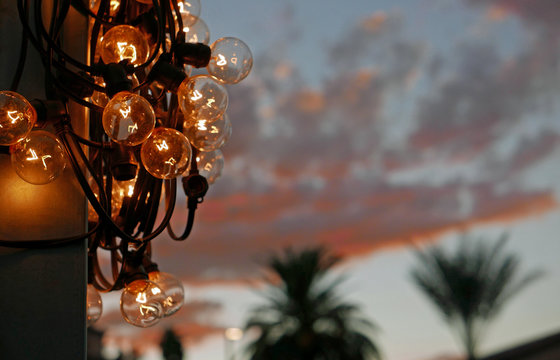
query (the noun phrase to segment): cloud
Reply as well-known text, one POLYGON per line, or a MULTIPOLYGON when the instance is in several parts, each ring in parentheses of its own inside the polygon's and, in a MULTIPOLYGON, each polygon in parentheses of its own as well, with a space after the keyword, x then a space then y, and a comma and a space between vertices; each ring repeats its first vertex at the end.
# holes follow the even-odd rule
POLYGON ((491 13, 502 16, 501 12, 508 12, 517 16, 533 25, 543 25, 554 28, 557 30, 560 29, 560 25, 558 23, 558 19, 560 15, 560 10, 557 1, 553 0, 531 0, 533 1, 519 0, 467 0, 467 2, 477 5, 487 7, 491 13))

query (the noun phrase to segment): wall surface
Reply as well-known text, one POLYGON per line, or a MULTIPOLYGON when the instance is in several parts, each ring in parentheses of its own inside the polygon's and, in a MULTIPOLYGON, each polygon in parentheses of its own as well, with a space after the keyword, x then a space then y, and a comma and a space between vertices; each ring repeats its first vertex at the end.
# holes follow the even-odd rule
MULTIPOLYGON (((0 248, 0 312, 2 319, 0 323, 0 359, 12 360, 29 359, 85 359, 86 336, 85 331, 85 317, 86 251, 85 240, 71 245, 58 248, 31 250, 19 250, 0 248)), ((12 169, 9 155, 0 154, 0 239, 11 240, 32 240, 65 237, 85 232, 86 214, 85 201, 69 167, 65 170, 64 176, 47 185, 30 185, 19 178, 12 169)), ((21 31, 16 8, 16 1, 0 1, 0 89, 9 90, 12 76, 16 69, 21 31)), ((18 92, 29 99, 44 98, 42 74, 39 57, 30 45, 24 74, 18 92)), ((82 44, 86 33, 86 23, 72 12, 71 37, 67 36, 69 29, 65 29, 64 46, 77 55, 85 54, 82 44)), ((84 115, 71 109, 73 120, 83 124, 84 115)), ((43 1, 45 8, 51 2, 43 1)))

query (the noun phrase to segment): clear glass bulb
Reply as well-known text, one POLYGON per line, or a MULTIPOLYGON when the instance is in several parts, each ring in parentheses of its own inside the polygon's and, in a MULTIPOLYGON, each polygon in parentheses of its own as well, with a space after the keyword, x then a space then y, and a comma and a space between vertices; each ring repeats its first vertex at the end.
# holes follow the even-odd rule
MULTIPOLYGON (((110 16, 115 16, 118 11, 120 7, 120 0, 110 0, 109 11, 110 16)), ((99 0, 90 0, 90 8, 93 12, 97 14, 98 12, 99 6, 101 1, 99 0)))
POLYGON ((157 128, 142 146, 141 151, 141 159, 145 169, 153 176, 160 179, 172 179, 182 174, 188 168, 192 151, 188 139, 180 132, 174 129, 168 128, 157 128))
POLYGON ((149 327, 154 325, 159 322, 164 315, 163 304, 165 300, 165 295, 162 289, 152 282, 144 279, 140 279, 134 281, 125 287, 122 293, 120 301, 121 314, 126 321, 133 325, 140 327, 149 327))
MULTIPOLYGON (((122 206, 123 201, 125 197, 131 197, 133 194, 136 181, 136 178, 130 180, 124 181, 119 181, 113 180, 112 186, 111 207, 111 212, 113 220, 117 218, 120 210, 122 206)), ((98 222, 98 215, 92 205, 88 201, 88 221, 93 222, 98 222)), ((91 176, 88 182, 96 198, 99 199, 99 189, 97 184, 91 176)))
POLYGON ((112 63, 118 63, 123 60, 129 60, 131 64, 136 65, 142 64, 147 61, 149 54, 149 46, 147 41, 141 31, 130 25, 119 25, 113 27, 104 34, 101 43, 101 47, 100 51, 103 62, 107 64, 112 63))
POLYGON ((154 111, 149 102, 141 96, 127 91, 123 91, 116 94, 109 102, 104 109, 102 118, 104 130, 109 137, 116 142, 129 146, 134 146, 143 142, 149 137, 155 126, 156 119, 154 111))
POLYGON ((234 84, 239 82, 248 76, 253 64, 252 54, 248 46, 242 41, 233 37, 226 37, 216 40, 211 46, 211 56, 210 61, 207 67, 208 72, 222 82, 229 84, 234 84))
POLYGON ((168 273, 157 271, 153 271, 149 273, 149 279, 160 287, 164 291, 166 298, 163 304, 164 306, 164 313, 166 317, 171 315, 178 311, 183 306, 184 300, 184 289, 182 283, 172 275, 168 273))
POLYGON ((102 301, 101 297, 99 293, 92 284, 87 284, 87 294, 86 313, 87 317, 86 322, 87 327, 90 327, 94 323, 101 317, 102 313, 102 301))
POLYGON ((220 177, 224 164, 224 158, 222 153, 219 149, 209 152, 201 152, 198 154, 196 159, 199 172, 200 175, 204 176, 207 180, 209 184, 213 184, 216 179, 220 177))
POLYGON ((182 24, 184 25, 183 30, 185 34, 185 42, 190 43, 199 43, 208 44, 210 37, 209 29, 206 23, 200 18, 193 24, 189 25, 182 24))
MULTIPOLYGON (((92 102, 96 105, 104 108, 107 104, 109 100, 108 96, 103 92, 98 91, 94 91, 91 97, 92 102)), ((95 80, 95 84, 102 86, 106 86, 106 85, 102 77, 96 77, 95 80)))
POLYGON ((55 180, 63 171, 66 165, 65 151, 62 145, 54 135, 46 131, 40 130, 33 131, 22 141, 18 143, 11 148, 11 159, 12 165, 19 177, 31 184, 41 185, 49 183, 55 180))
POLYGON ((200 15, 201 11, 201 5, 200 0, 179 0, 177 4, 178 4, 183 23, 183 26, 189 26, 195 23, 198 19, 200 15))
POLYGON ((192 146, 196 148, 200 151, 212 151, 218 149, 223 146, 231 134, 231 124, 228 116, 225 114, 217 120, 210 122, 204 119, 198 119, 194 121, 185 121, 183 131, 189 140, 192 146))
POLYGON ((228 96, 227 91, 224 86, 217 81, 214 77, 206 75, 198 75, 185 79, 178 88, 177 93, 180 108, 186 118, 191 118, 206 119, 210 121, 216 120, 224 114, 228 105, 228 96))
POLYGON ((24 139, 29 133, 35 124, 37 117, 34 107, 28 102, 26 98, 16 92, 8 91, 0 91, 0 145, 7 146, 12 145, 24 139))

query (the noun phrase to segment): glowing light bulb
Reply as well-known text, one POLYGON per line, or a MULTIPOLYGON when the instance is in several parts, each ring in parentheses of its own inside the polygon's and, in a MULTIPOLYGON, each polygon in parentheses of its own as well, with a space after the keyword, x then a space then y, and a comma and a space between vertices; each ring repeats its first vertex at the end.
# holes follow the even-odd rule
POLYGON ((91 326, 94 323, 101 317, 102 313, 102 301, 101 297, 99 293, 92 284, 88 284, 87 291, 86 316, 87 314, 86 323, 87 327, 91 326))
POLYGON ((203 20, 199 18, 194 24, 188 25, 182 24, 184 25, 183 30, 185 34, 185 42, 192 43, 199 43, 208 44, 210 37, 209 30, 207 24, 203 20))
POLYGON ((179 9, 183 22, 183 26, 189 26, 195 23, 198 19, 200 15, 201 11, 201 5, 200 0, 183 0, 178 2, 179 9))
POLYGON ((210 152, 202 152, 198 154, 196 159, 199 172, 200 175, 204 176, 207 180, 209 184, 213 184, 216 179, 220 177, 224 164, 224 158, 222 152, 219 150, 215 150, 210 152))
POLYGON ((251 52, 248 46, 242 41, 236 38, 230 37, 227 37, 216 40, 211 46, 211 56, 210 61, 207 67, 208 72, 222 82, 229 84, 234 84, 239 82, 248 76, 253 64, 253 60, 251 52))
POLYGON ((151 281, 140 279, 134 281, 125 287, 122 293, 120 301, 121 314, 126 321, 133 325, 140 327, 147 327, 152 326, 159 322, 164 315, 164 308, 163 304, 165 300, 165 295, 161 288, 151 281))
POLYGON ((7 146, 12 145, 24 139, 29 133, 35 124, 37 116, 35 110, 25 97, 17 93, 9 91, 0 91, 0 145, 7 146))
POLYGON ((139 30, 132 26, 126 25, 119 25, 112 28, 104 34, 101 44, 101 58, 106 64, 111 63, 118 63, 123 60, 129 60, 131 64, 136 65, 142 64, 148 59, 149 53, 149 45, 143 34, 139 30))
MULTIPOLYGON (((115 16, 120 7, 120 0, 110 0, 109 11, 110 16, 115 16)), ((99 12, 98 11, 99 7, 101 1, 99 0, 90 0, 90 9, 95 13, 99 12)))
POLYGON ((196 148, 200 151, 212 151, 218 149, 225 144, 231 134, 231 124, 227 115, 225 114, 217 120, 210 122, 204 119, 198 119, 194 121, 185 121, 183 132, 189 140, 192 146, 196 148))
MULTIPOLYGON (((92 102, 96 105, 101 107, 105 107, 109 101, 109 100, 108 96, 104 93, 99 91, 94 91, 91 97, 92 102)), ((95 80, 95 84, 102 86, 106 85, 102 77, 96 77, 95 80)))
MULTIPOLYGON (((114 221, 117 217, 122 206, 123 201, 125 197, 131 197, 133 194, 136 181, 136 178, 130 180, 124 181, 119 181, 113 180, 112 186, 111 203, 111 214, 114 221)), ((98 222, 98 215, 92 205, 88 201, 88 221, 93 222, 98 222)), ((91 177, 88 182, 96 198, 99 200, 99 189, 97 183, 91 177)))
POLYGON ((142 146, 141 151, 141 159, 145 169, 153 176, 160 179, 171 179, 176 177, 183 173, 188 168, 192 151, 188 139, 181 133, 175 129, 167 128, 157 128, 142 146))
POLYGON ((182 283, 172 275, 168 273, 157 271, 153 271, 149 273, 149 279, 162 289, 166 297, 164 303, 164 314, 166 317, 171 315, 178 311, 182 306, 184 302, 184 289, 182 283))
POLYGON ((179 104, 182 111, 186 117, 205 119, 212 121, 217 119, 225 113, 228 103, 228 96, 225 87, 214 78, 207 75, 196 75, 182 82, 177 91, 179 104))
POLYGON ((149 137, 155 126, 156 117, 153 109, 149 102, 141 96, 126 91, 122 91, 114 96, 105 107, 102 118, 104 130, 109 137, 116 142, 129 146, 134 146, 143 142, 149 137))
POLYGON ((52 134, 46 131, 38 130, 32 132, 22 141, 18 143, 11 148, 11 159, 12 165, 17 174, 24 180, 29 183, 39 185, 50 183, 56 179, 63 171, 66 165, 65 153, 63 147, 57 138, 52 134))

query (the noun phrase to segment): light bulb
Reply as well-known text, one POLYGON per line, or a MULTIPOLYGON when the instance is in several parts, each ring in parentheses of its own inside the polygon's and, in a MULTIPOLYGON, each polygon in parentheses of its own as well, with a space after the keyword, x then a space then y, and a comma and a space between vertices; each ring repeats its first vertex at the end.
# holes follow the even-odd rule
POLYGON ((210 121, 216 120, 224 114, 227 108, 228 102, 228 96, 225 87, 217 81, 214 77, 206 75, 196 75, 183 81, 177 91, 178 99, 181 110, 187 118, 193 118, 206 119, 210 121))
POLYGON ((200 0, 181 0, 177 2, 184 26, 189 26, 195 23, 198 19, 200 15, 201 11, 201 5, 200 0))
MULTIPOLYGON (((136 178, 124 181, 117 181, 113 179, 112 187, 111 202, 111 214, 114 221, 117 217, 122 206, 123 201, 125 197, 131 197, 133 194, 136 181, 136 178)), ((98 215, 92 205, 88 201, 88 221, 93 222, 98 222, 98 215)), ((99 189, 97 184, 92 177, 88 182, 96 198, 99 200, 99 189)))
POLYGON ((251 52, 248 46, 242 41, 233 37, 227 37, 216 40, 211 46, 211 57, 207 67, 208 72, 222 82, 229 84, 234 84, 239 82, 248 76, 253 64, 253 60, 251 52))
POLYGON ((203 20, 199 18, 194 24, 188 25, 182 24, 184 25, 183 30, 185 34, 185 42, 190 43, 199 43, 208 44, 210 37, 209 30, 207 24, 203 20))
POLYGON ((165 300, 165 295, 161 288, 151 281, 140 279, 134 281, 125 287, 122 293, 120 301, 121 314, 126 321, 135 326, 142 327, 147 327, 152 326, 159 322, 164 315, 163 304, 165 300))
POLYGON ((65 153, 63 147, 57 138, 52 134, 46 131, 40 130, 30 132, 28 136, 22 141, 18 143, 11 148, 11 159, 12 165, 17 174, 24 180, 29 183, 39 185, 50 183, 56 179, 63 171, 66 165, 65 153))
POLYGON ((126 25, 119 25, 113 27, 103 35, 101 46, 101 57, 104 63, 118 63, 123 60, 129 60, 131 64, 136 65, 142 64, 147 61, 149 54, 149 46, 147 41, 141 31, 132 26, 126 25))
POLYGON ((209 184, 213 184, 215 181, 221 174, 224 164, 224 158, 222 153, 219 149, 209 152, 200 152, 197 156, 196 160, 197 162, 197 166, 200 175, 204 176, 207 180, 209 184))
POLYGON ((8 91, 0 91, 0 145, 7 146, 15 144, 25 138, 29 133, 35 124, 37 117, 34 107, 28 102, 26 98, 16 92, 8 91))
POLYGON ((116 94, 109 102, 104 109, 102 118, 104 130, 109 137, 116 142, 129 146, 134 146, 143 142, 149 137, 155 126, 156 119, 154 111, 149 102, 141 96, 127 91, 123 91, 116 94))
POLYGON ((141 159, 145 169, 153 176, 160 179, 172 179, 180 175, 187 169, 190 162, 191 152, 192 151, 188 140, 184 135, 175 129, 167 128, 157 128, 142 146, 141 151, 141 159))
POLYGON ((94 323, 101 317, 102 311, 102 301, 101 297, 99 293, 92 284, 87 284, 87 294, 86 313, 87 317, 86 322, 87 327, 90 327, 94 323))
POLYGON ((160 287, 163 291, 166 297, 164 303, 164 316, 170 316, 179 310, 182 306, 184 302, 184 289, 182 283, 172 275, 168 273, 157 271, 153 271, 149 273, 149 279, 160 287))
POLYGON ((227 115, 225 114, 217 120, 210 122, 204 119, 197 119, 193 121, 185 121, 183 132, 189 140, 192 146, 196 148, 200 151, 212 151, 218 149, 225 144, 231 133, 231 124, 227 115))
MULTIPOLYGON (((107 104, 109 100, 108 96, 103 92, 97 91, 95 89, 91 97, 92 102, 96 105, 104 108, 107 104)), ((102 86, 106 85, 102 77, 96 77, 95 80, 95 84, 102 86)))
MULTIPOLYGON (((111 16, 115 16, 120 7, 120 0, 110 0, 109 11, 109 15, 111 16)), ((99 6, 101 1, 99 0, 90 0, 90 8, 93 12, 97 14, 98 12, 99 6)))

